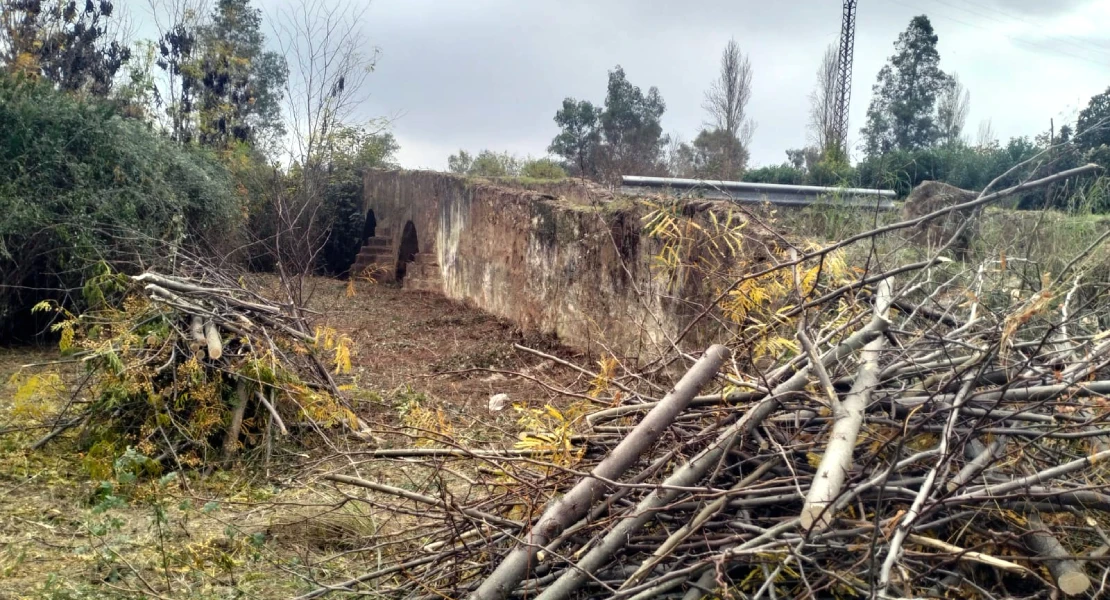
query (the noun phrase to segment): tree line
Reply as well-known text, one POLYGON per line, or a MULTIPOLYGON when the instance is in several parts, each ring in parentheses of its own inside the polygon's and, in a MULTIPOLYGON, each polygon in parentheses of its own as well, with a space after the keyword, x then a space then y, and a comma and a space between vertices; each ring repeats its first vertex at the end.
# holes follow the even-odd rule
MULTIPOLYGON (((1020 176, 1045 175, 1093 161, 1110 167, 1110 89, 1091 99, 1074 124, 1061 124, 1032 137, 1018 136, 1003 142, 996 138, 988 120, 983 123, 973 140, 966 131, 971 95, 956 73, 941 70, 937 34, 927 16, 916 16, 894 42, 894 52, 879 72, 856 146, 861 158, 853 165, 849 159, 851 140, 840 139, 834 122, 838 53, 834 45, 827 48, 819 63, 807 113, 807 146, 784 151, 787 159, 780 164, 749 169, 749 147, 757 125, 747 110, 753 87, 753 66, 736 41, 731 39, 722 51, 717 77, 708 85, 703 104, 708 121, 689 142, 663 132, 661 120, 667 106, 656 86, 645 91, 630 82, 620 65, 609 71, 606 95, 601 104, 568 96, 553 116, 559 131, 547 149, 565 173, 613 184, 626 174, 751 181, 770 183, 889 188, 904 194, 923 180, 938 180, 978 191, 1002 175, 1002 184, 1016 182, 1020 176), (1034 169, 1003 176, 1015 166, 1038 156, 1034 169)), ((1088 209, 1110 210, 1110 203, 1100 179, 1090 178, 1078 184, 1025 197, 1019 201, 1020 208, 1067 207, 1079 204, 1088 209)), ((518 175, 510 166, 515 157, 485 149, 472 161, 464 150, 450 158, 449 167, 454 172, 491 176, 518 175)))

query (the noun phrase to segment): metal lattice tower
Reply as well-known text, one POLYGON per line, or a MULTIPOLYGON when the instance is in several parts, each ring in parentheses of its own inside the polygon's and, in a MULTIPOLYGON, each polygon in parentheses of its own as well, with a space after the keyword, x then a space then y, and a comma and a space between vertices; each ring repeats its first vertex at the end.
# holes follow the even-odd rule
POLYGON ((836 94, 834 110, 834 122, 837 145, 846 156, 848 152, 847 143, 849 108, 850 103, 855 31, 857 6, 857 0, 844 0, 842 21, 837 62, 837 73, 836 94))

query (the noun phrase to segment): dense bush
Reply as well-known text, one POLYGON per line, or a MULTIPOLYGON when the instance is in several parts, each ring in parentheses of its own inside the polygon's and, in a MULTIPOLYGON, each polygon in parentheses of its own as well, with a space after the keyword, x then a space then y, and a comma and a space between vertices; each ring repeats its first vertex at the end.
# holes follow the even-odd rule
POLYGON ((566 171, 557 161, 547 158, 541 158, 539 159, 529 159, 524 162, 520 169, 520 176, 533 179, 564 179, 567 175, 566 171))
POLYGON ((318 267, 321 272, 333 275, 346 274, 356 257, 364 241, 365 219, 363 200, 363 180, 367 169, 395 167, 395 154, 399 147, 393 135, 379 128, 341 126, 333 134, 328 147, 328 154, 321 163, 326 171, 321 215, 327 229, 318 267))
MULTIPOLYGON (((913 151, 897 151, 866 159, 859 164, 856 169, 859 184, 865 187, 881 187, 893 189, 901 195, 905 195, 920 182, 927 180, 942 181, 965 189, 980 190, 1015 165, 1035 155, 1041 150, 1026 138, 1013 138, 1006 146, 979 148, 964 146, 942 147, 913 151)), ((1018 181, 1020 173, 1009 176, 1001 185, 1010 185, 1018 181)))
POLYGON ((321 254, 321 270, 326 274, 339 275, 347 273, 357 256, 364 241, 365 216, 363 206, 363 169, 348 169, 332 173, 327 179, 324 195, 324 217, 330 226, 321 254))
POLYGON ((775 166, 769 166, 748 170, 742 179, 749 182, 779 184, 787 184, 798 185, 807 183, 807 174, 804 169, 791 166, 791 165, 784 164, 775 166))
MULTIPOLYGON (((909 151, 898 150, 865 159, 853 167, 841 160, 825 159, 800 160, 751 170, 745 173, 743 180, 762 183, 857 187, 891 189, 903 197, 924 180, 937 180, 969 190, 981 191, 998 177, 995 190, 1015 185, 1030 178, 1042 177, 1090 162, 1110 164, 1110 147, 1104 146, 1084 151, 1075 145, 1064 145, 1040 155, 1047 145, 1043 139, 1037 143, 1019 136, 1002 145, 975 147, 959 144, 909 151), (1034 157, 1038 159, 1010 172, 1014 167, 1034 157)), ((1110 199, 1105 181, 1092 176, 1072 179, 1012 198, 1008 205, 1014 208, 1036 210, 1048 208, 1084 212, 1105 212, 1110 210, 1110 199)), ((804 151, 788 151, 788 157, 801 156, 804 151)))
POLYGON ((198 150, 184 149, 151 130, 146 124, 121 117, 109 105, 56 92, 50 85, 0 75, 0 171, 0 316, 0 337, 30 333, 30 329, 12 330, 13 316, 24 314, 30 305, 50 294, 75 298, 64 290, 78 290, 90 268, 103 261, 121 268, 138 268, 160 254, 153 249, 187 245, 196 248, 229 235, 243 215, 226 169, 213 156, 198 150))

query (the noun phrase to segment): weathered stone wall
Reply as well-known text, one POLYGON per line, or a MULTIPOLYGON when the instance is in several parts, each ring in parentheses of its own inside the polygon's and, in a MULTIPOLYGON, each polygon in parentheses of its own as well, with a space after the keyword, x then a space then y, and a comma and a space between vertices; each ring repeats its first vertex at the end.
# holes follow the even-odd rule
MULTIPOLYGON (((440 272, 443 294, 516 322, 523 328, 557 336, 566 343, 594 353, 609 351, 626 356, 652 355, 664 347, 714 293, 687 269, 667 283, 651 275, 651 258, 659 249, 658 243, 641 235, 643 209, 627 199, 599 198, 598 189, 563 183, 544 193, 542 185, 524 189, 442 173, 418 171, 374 171, 365 178, 365 208, 373 211, 379 228, 388 228, 396 251, 407 222, 411 221, 417 232, 420 253, 434 253, 440 272)), ((712 328, 697 331, 682 344, 688 347, 704 344, 713 335, 712 328)))

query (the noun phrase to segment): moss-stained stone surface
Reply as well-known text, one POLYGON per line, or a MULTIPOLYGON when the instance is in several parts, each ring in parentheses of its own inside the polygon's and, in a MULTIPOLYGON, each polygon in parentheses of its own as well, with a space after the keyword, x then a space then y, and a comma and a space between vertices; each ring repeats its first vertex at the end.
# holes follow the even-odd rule
MULTIPOLYGON (((660 242, 643 234, 643 217, 649 209, 635 200, 610 194, 600 187, 574 180, 546 183, 485 180, 427 171, 376 171, 367 174, 365 181, 365 208, 374 212, 378 225, 393 232, 396 249, 406 222, 413 221, 420 241, 419 252, 436 254, 443 282, 442 293, 540 333, 556 335, 566 343, 596 354, 611 352, 625 356, 646 356, 664 348, 720 290, 705 283, 696 271, 684 267, 664 278, 652 272, 652 258, 660 251, 660 242)), ((720 333, 720 327, 705 327, 682 342, 688 349, 702 346, 720 333)), ((704 211, 710 203, 701 202, 686 213, 704 211)))

